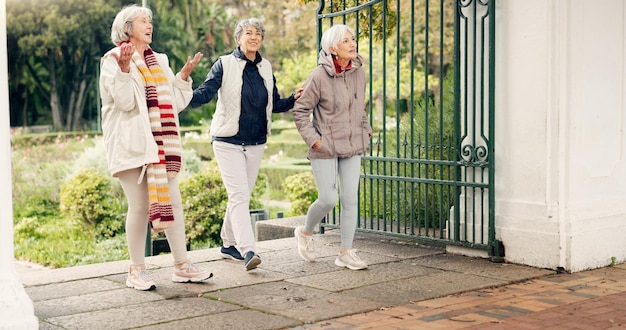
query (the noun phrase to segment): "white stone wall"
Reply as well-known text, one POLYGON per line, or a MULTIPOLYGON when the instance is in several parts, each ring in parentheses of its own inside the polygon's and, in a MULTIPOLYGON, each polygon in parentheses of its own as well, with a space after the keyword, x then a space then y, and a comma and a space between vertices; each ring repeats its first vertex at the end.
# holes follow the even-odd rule
POLYGON ((560 267, 572 272, 602 267, 610 264, 613 256, 618 264, 626 260, 626 0, 499 0, 496 5, 496 194, 496 235, 505 245, 506 261, 553 269, 560 267))

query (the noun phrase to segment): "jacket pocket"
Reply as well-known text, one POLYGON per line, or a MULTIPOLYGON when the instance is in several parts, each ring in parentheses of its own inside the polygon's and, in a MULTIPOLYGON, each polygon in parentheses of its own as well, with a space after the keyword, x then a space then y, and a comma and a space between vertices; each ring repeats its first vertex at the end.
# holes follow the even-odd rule
POLYGON ((329 158, 347 156, 352 155, 354 149, 351 143, 351 131, 349 125, 345 124, 330 124, 320 130, 321 140, 321 148, 318 150, 311 149, 311 157, 316 158, 329 158))
POLYGON ((145 155, 147 150, 147 136, 152 136, 152 132, 146 132, 147 128, 144 122, 145 118, 137 111, 131 111, 122 115, 128 117, 120 121, 119 136, 119 140, 115 143, 119 146, 118 150, 126 156, 130 158, 145 155))

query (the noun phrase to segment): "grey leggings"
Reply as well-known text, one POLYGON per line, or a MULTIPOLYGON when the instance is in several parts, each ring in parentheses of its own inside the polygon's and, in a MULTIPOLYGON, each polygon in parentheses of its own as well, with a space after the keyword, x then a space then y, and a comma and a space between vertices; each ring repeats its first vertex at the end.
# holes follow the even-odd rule
POLYGON ((356 229, 358 212, 357 205, 361 158, 360 154, 349 158, 317 159, 311 159, 311 164, 318 192, 318 199, 309 207, 306 217, 304 231, 312 233, 316 227, 321 221, 335 206, 339 195, 339 199, 341 204, 340 214, 341 248, 352 248, 353 241, 356 229), (339 189, 337 189, 337 181, 339 184, 339 189))

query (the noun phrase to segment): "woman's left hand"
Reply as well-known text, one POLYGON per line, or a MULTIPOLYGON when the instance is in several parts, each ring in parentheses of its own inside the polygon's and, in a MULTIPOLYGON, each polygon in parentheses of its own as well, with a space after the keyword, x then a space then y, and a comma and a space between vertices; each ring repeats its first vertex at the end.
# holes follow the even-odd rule
POLYGON ((202 52, 198 52, 193 56, 195 57, 188 56, 188 57, 187 61, 183 67, 180 71, 181 77, 183 80, 187 81, 188 78, 190 74, 197 65, 203 56, 202 52))
POLYGON ((302 87, 300 87, 294 94, 294 99, 296 100, 300 97, 302 93, 304 88, 302 87))

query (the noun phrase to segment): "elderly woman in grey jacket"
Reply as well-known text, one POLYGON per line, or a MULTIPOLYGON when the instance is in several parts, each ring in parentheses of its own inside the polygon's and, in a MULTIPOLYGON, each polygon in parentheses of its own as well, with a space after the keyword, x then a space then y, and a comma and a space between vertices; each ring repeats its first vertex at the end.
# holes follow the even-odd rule
POLYGON ((352 248, 357 222, 357 205, 361 158, 367 151, 372 131, 365 108, 365 95, 366 79, 363 67, 363 59, 357 52, 354 30, 345 25, 335 25, 324 32, 321 41, 322 49, 319 54, 318 66, 313 70, 305 84, 302 95, 296 102, 292 111, 295 123, 304 141, 309 147, 309 156, 318 192, 318 199, 309 207, 304 225, 296 228, 294 233, 297 240, 299 256, 310 262, 315 261, 315 252, 312 240, 314 229, 335 206, 338 198, 337 181, 341 195, 341 211, 340 215, 341 247, 335 262, 337 266, 357 270, 367 268, 367 264, 361 260, 352 248))

